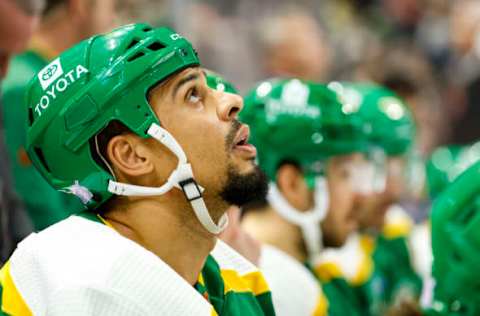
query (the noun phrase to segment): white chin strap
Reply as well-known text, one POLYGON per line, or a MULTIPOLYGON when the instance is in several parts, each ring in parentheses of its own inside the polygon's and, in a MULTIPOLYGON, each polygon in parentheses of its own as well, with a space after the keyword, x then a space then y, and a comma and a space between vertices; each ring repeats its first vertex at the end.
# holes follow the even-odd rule
POLYGON ((181 147, 171 134, 157 124, 153 123, 146 133, 164 145, 178 157, 178 164, 175 170, 173 171, 165 184, 159 187, 150 187, 140 186, 116 182, 110 180, 108 186, 108 191, 116 195, 129 196, 149 196, 165 194, 173 188, 181 189, 184 193, 185 197, 190 203, 197 218, 204 227, 212 234, 219 234, 228 226, 228 216, 225 214, 221 217, 217 225, 211 217, 202 196, 203 188, 197 184, 194 178, 191 166, 187 161, 186 155, 181 147))
POLYGON ((280 192, 275 184, 271 182, 268 193, 267 200, 276 212, 285 219, 301 228, 302 233, 308 253, 309 259, 315 258, 323 248, 322 232, 320 224, 326 215, 329 203, 328 190, 325 177, 320 177, 316 179, 315 188, 315 205, 313 209, 303 212, 302 212, 290 205, 280 192))

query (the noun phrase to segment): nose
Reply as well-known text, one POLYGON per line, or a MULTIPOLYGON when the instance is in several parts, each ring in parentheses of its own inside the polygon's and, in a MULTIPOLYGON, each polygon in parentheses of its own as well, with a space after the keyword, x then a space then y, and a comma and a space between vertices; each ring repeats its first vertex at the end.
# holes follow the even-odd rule
POLYGON ((236 94, 228 93, 224 92, 220 92, 220 101, 217 108, 217 113, 220 119, 226 121, 230 121, 238 119, 238 113, 242 110, 243 106, 243 98, 236 94))

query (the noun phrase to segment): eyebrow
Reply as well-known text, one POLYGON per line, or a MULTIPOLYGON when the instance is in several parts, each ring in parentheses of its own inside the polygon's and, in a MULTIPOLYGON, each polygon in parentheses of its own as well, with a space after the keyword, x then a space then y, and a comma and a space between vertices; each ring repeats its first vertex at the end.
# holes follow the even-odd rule
POLYGON ((181 79, 175 86, 172 94, 172 98, 174 99, 176 95, 176 94, 181 87, 182 86, 190 81, 191 81, 195 80, 199 78, 199 74, 195 73, 193 74, 191 74, 186 77, 181 79))

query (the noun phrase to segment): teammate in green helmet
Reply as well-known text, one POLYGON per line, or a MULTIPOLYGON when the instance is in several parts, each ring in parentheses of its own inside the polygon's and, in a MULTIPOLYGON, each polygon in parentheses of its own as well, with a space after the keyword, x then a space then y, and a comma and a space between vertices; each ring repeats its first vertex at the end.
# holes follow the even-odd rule
MULTIPOLYGON (((458 271, 466 272, 465 261, 459 261, 459 269, 455 268, 451 270, 445 266, 453 264, 452 254, 455 253, 453 242, 447 234, 457 234, 440 227, 449 221, 455 221, 455 219, 443 218, 441 222, 431 223, 432 229, 428 228, 428 234, 436 235, 435 239, 445 241, 445 248, 439 246, 439 241, 434 242, 438 245, 434 249, 435 262, 433 261, 431 249, 428 253, 424 251, 424 257, 430 254, 428 262, 430 275, 432 275, 432 262, 434 263, 432 279, 428 297, 433 298, 425 302, 425 306, 429 307, 426 313, 436 315, 475 315, 480 309, 472 298, 475 294, 471 292, 474 285, 467 282, 469 286, 463 287, 464 278, 458 277, 458 271), (451 292, 455 289, 462 288, 460 292, 451 292)), ((456 179, 480 159, 480 147, 478 143, 467 145, 451 145, 440 147, 434 151, 426 164, 427 189, 431 199, 434 203, 432 217, 436 209, 440 209, 447 213, 448 206, 436 204, 436 200, 446 201, 442 197, 456 179)), ((455 206, 459 217, 479 208, 478 199, 473 197, 459 205, 455 206)), ((462 188, 469 183, 464 182, 458 188, 462 188)), ((462 243, 470 243, 465 238, 462 243)), ((453 196, 455 200, 459 197, 453 196)), ((468 171, 474 174, 475 171, 468 171)))
POLYGON ((471 316, 480 314, 479 289, 479 279, 475 277, 480 262, 479 255, 479 202, 478 198, 480 190, 479 182, 480 162, 477 161, 465 171, 434 201, 431 218, 432 225, 433 275, 435 281, 434 300, 430 309, 424 314, 431 315, 466 315, 471 316))
POLYGON ((375 191, 361 197, 359 205, 359 233, 351 235, 345 247, 339 251, 330 255, 330 261, 338 266, 358 293, 364 305, 368 306, 367 313, 374 315, 382 315, 390 308, 405 300, 416 302, 421 290, 421 283, 411 264, 411 257, 408 241, 413 222, 398 204, 400 199, 409 186, 405 176, 415 133, 415 128, 411 114, 403 101, 390 90, 374 84, 333 82, 328 86, 335 91, 345 106, 357 110, 367 125, 370 145, 370 154, 376 163, 375 174, 375 191))
POLYGON ((468 145, 452 145, 439 147, 433 152, 426 164, 427 189, 430 197, 433 201, 462 173, 469 167, 480 159, 480 142, 468 145))
POLYGON ((344 109, 332 91, 322 84, 294 79, 272 79, 258 84, 245 98, 245 106, 240 119, 250 125, 252 133, 251 142, 257 146, 259 165, 266 173, 270 181, 270 191, 265 202, 260 201, 246 208, 242 223, 245 230, 263 243, 259 264, 272 288, 274 304, 279 315, 356 315, 358 307, 344 280, 333 274, 326 268, 314 269, 313 263, 324 247, 339 247, 356 227, 355 208, 357 196, 368 182, 365 172, 367 163, 362 153, 367 149, 366 136, 363 123, 357 115, 353 115, 344 109), (320 278, 322 282, 328 280, 328 285, 322 288, 319 283, 320 278), (281 264, 287 260, 291 261, 291 265, 281 264))
POLYGON ((206 75, 207 85, 211 88, 218 91, 231 93, 235 94, 239 94, 238 89, 230 82, 217 73, 213 71, 209 70, 205 70, 206 75))
POLYGON ((40 71, 30 83, 26 97, 28 109, 27 150, 34 165, 53 187, 78 197, 88 210, 68 218, 39 233, 32 234, 21 243, 1 272, 2 312, 13 315, 87 315, 274 315, 269 289, 258 269, 232 249, 217 239, 217 235, 227 226, 226 209, 233 204, 241 205, 266 194, 266 179, 254 162, 256 151, 248 142, 249 128, 236 119, 244 104, 240 96, 208 87, 204 72, 199 68, 200 62, 190 43, 180 35, 167 28, 154 28, 144 24, 133 24, 88 39, 67 50, 40 71))

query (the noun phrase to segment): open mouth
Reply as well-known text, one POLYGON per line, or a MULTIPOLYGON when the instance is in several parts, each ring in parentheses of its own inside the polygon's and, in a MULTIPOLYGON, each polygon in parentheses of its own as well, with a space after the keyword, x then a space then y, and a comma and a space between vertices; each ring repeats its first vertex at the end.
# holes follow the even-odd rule
POLYGON ((242 152, 250 158, 255 158, 257 153, 256 149, 252 144, 248 143, 249 138, 250 134, 249 127, 246 125, 242 125, 238 131, 234 141, 233 144, 233 150, 240 151, 242 152))

